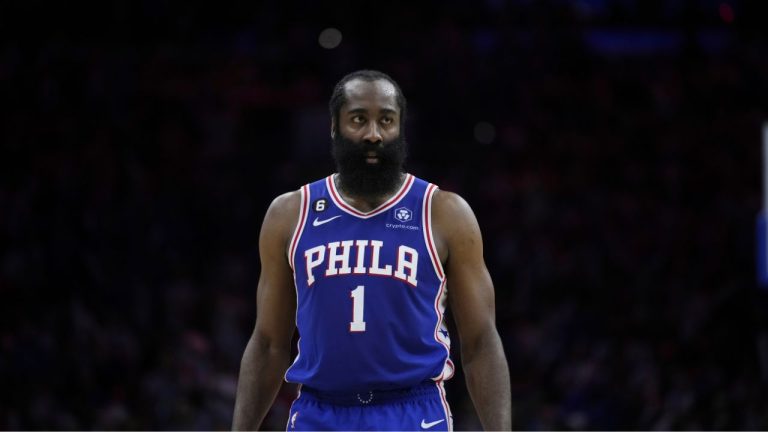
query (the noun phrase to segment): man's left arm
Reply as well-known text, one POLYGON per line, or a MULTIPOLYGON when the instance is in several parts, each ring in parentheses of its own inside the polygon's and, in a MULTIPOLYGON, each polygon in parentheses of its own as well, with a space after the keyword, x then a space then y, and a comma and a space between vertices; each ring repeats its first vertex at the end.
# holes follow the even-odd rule
POLYGON ((509 371, 501 341, 495 325, 495 304, 493 284, 483 258, 482 238, 477 220, 469 205, 459 195, 439 190, 434 197, 432 217, 438 249, 445 266, 448 288, 448 298, 460 340, 462 364, 469 392, 484 430, 511 430, 511 397, 509 371))

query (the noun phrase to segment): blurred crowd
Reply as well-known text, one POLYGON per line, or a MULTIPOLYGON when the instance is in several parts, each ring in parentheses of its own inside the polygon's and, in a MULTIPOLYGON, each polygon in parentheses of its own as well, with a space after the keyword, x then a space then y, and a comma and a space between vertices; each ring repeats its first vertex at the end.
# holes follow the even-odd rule
MULTIPOLYGON (((510 364, 515 428, 528 430, 639 429, 768 429, 768 293, 755 284, 755 217, 761 206, 761 126, 768 117, 768 42, 749 19, 762 10, 747 1, 487 1, 479 3, 448 1, 401 7, 324 8, 306 1, 293 6, 274 1, 225 12, 166 2, 102 3, 95 21, 62 6, 41 15, 33 6, 7 6, 0 45, 0 156, 0 429, 230 429, 240 358, 253 327, 259 266, 257 240, 263 215, 273 197, 331 173, 328 101, 334 83, 351 70, 374 67, 395 77, 408 99, 409 171, 465 197, 477 214, 485 240, 485 257, 496 286, 498 326, 510 364), (344 39, 331 50, 318 45, 318 34, 326 27, 338 27, 344 39)), ((460 372, 447 386, 457 429, 480 429, 460 372)), ((263 428, 282 429, 296 388, 285 384, 263 428)))

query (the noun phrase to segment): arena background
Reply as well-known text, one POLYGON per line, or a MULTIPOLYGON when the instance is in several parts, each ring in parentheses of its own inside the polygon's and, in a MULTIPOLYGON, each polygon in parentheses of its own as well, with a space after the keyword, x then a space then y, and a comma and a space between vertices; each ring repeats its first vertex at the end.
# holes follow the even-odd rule
MULTIPOLYGON (((739 0, 513 0, 338 3, 263 1, 237 7, 169 1, 105 1, 88 5, 37 1, 3 3, 0 7, 0 354, 0 429, 229 429, 239 362, 255 318, 255 291, 259 271, 257 236, 270 199, 330 172, 327 101, 336 80, 359 67, 380 69, 397 78, 409 100, 410 171, 464 196, 475 210, 484 233, 485 256, 495 282, 499 328, 510 364, 516 429, 768 429, 768 345, 766 292, 755 284, 755 217, 761 206, 761 126, 768 116, 768 45, 765 38, 766 2, 739 0)), ((460 373, 447 386, 457 429, 480 428, 460 373)), ((285 387, 263 428, 281 429, 293 394, 285 387)))

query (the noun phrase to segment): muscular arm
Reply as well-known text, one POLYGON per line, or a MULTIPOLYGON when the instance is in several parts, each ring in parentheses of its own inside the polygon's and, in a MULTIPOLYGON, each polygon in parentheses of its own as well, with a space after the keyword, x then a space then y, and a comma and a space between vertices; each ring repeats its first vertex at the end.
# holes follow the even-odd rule
POLYGON ((259 242, 261 265, 261 273, 257 290, 257 313, 255 327, 242 358, 236 398, 232 430, 257 430, 275 399, 290 360, 291 339, 295 328, 295 314, 296 302, 292 273, 287 258, 286 250, 297 221, 300 202, 299 191, 282 195, 274 200, 267 212, 262 227, 259 242))
POLYGON ((481 233, 476 219, 469 205, 459 196, 450 192, 438 191, 433 202, 433 220, 439 253, 445 265, 450 306, 460 338, 462 363, 469 392, 484 429, 489 430, 511 430, 511 397, 509 372, 501 341, 495 326, 495 305, 493 284, 484 262, 481 233))

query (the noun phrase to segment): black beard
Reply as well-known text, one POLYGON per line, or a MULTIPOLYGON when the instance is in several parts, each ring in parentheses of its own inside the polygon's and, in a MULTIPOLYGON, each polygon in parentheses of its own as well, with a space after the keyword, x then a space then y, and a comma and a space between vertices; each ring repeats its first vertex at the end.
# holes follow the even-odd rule
POLYGON ((407 154, 407 144, 402 135, 395 139, 378 144, 372 144, 365 141, 358 143, 344 137, 338 131, 332 139, 332 153, 339 175, 339 179, 342 190, 352 195, 371 197, 380 196, 394 191, 400 185, 404 164, 407 154), (366 163, 368 151, 376 151, 379 163, 373 164, 366 163))

